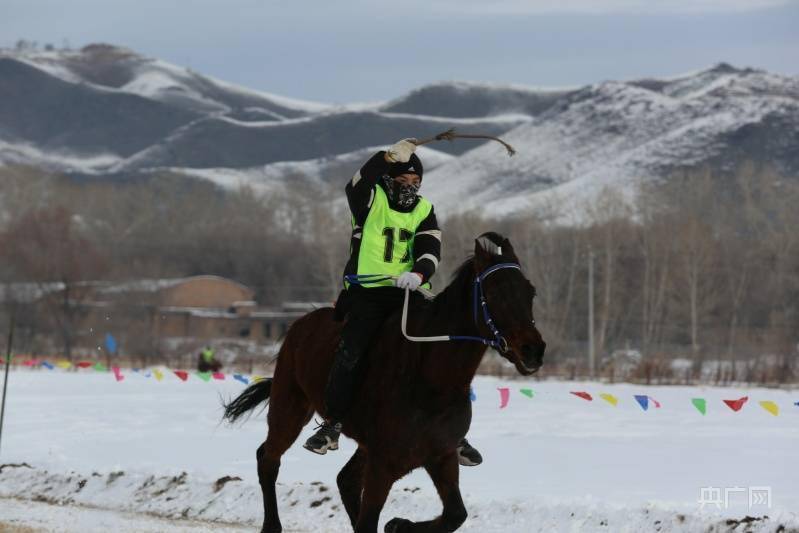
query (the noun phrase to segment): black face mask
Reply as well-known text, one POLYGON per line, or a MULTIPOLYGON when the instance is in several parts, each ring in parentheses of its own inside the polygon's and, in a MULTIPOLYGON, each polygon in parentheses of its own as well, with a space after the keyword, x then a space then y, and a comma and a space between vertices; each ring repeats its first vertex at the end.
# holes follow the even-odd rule
POLYGON ((411 208, 417 200, 418 196, 419 186, 409 184, 405 185, 398 182, 386 175, 383 180, 389 201, 391 205, 404 209, 411 208))

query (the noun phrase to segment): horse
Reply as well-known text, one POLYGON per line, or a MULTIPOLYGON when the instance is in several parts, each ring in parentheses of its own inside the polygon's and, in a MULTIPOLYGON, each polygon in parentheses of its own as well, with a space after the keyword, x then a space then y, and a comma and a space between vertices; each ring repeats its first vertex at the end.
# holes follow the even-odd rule
MULTIPOLYGON (((546 345, 532 317, 535 288, 524 276, 510 241, 491 231, 475 239, 474 255, 462 264, 447 287, 431 301, 414 306, 405 326, 410 335, 458 334, 449 342, 411 342, 402 336, 400 311, 388 318, 364 358, 366 366, 350 412, 342 421, 343 434, 357 441, 358 448, 337 476, 337 484, 344 507, 356 533, 376 533, 380 514, 394 481, 423 466, 432 480, 444 507, 441 515, 432 520, 416 522, 403 518, 392 518, 383 529, 388 533, 455 532, 468 517, 460 492, 457 444, 467 433, 471 420, 470 384, 488 347, 493 345, 502 356, 513 364, 521 375, 529 376, 541 368, 546 345)), ((258 478, 263 495, 264 517, 262 533, 282 532, 277 505, 276 486, 281 456, 294 442, 315 411, 324 414, 324 392, 342 324, 334 320, 333 308, 320 308, 296 320, 287 333, 277 359, 273 377, 252 384, 225 406, 225 417, 230 423, 268 399, 269 403, 267 440, 256 451, 258 478)))

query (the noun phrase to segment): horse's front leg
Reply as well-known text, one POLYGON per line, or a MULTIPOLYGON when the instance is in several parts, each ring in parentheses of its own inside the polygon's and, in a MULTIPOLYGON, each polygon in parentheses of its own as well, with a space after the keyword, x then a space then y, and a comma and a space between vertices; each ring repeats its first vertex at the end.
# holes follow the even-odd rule
POLYGON ((363 489, 358 519, 355 528, 355 533, 376 533, 380 514, 387 498, 391 487, 396 479, 370 457, 365 468, 363 480, 363 489))
POLYGON ((385 533, 439 533, 456 531, 468 517, 459 489, 459 469, 457 453, 454 451, 425 465, 425 467, 432 480, 443 503, 443 511, 440 517, 433 520, 421 522, 413 522, 409 520, 400 518, 394 518, 386 524, 385 533))

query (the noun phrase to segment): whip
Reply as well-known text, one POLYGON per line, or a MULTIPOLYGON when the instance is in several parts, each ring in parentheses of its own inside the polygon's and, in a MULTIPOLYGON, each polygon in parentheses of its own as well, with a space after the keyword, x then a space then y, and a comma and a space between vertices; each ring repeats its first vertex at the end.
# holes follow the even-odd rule
POLYGON ((478 134, 466 134, 456 133, 454 127, 444 132, 440 133, 429 139, 417 140, 414 143, 419 146, 433 142, 445 140, 450 142, 457 138, 478 139, 486 139, 495 141, 501 143, 507 151, 509 156, 512 156, 516 154, 516 150, 509 144, 497 137, 478 134))

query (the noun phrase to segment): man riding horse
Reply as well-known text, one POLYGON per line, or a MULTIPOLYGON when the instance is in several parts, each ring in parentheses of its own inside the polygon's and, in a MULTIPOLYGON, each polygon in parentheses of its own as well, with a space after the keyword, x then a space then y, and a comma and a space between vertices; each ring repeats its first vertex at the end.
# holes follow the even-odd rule
MULTIPOLYGON (((384 151, 379 151, 369 159, 347 184, 345 190, 352 217, 351 254, 345 269, 345 276, 384 274, 388 280, 347 284, 336 305, 337 318, 347 317, 337 349, 325 392, 326 417, 317 432, 306 441, 303 447, 322 456, 329 450, 337 450, 342 427, 341 422, 351 405, 358 373, 358 365, 386 318, 402 306, 405 289, 430 288, 429 282, 438 267, 441 251, 441 235, 432 203, 418 194, 423 174, 423 166, 415 151, 417 143, 416 139, 403 139, 384 151)), ((459 463, 466 466, 475 466, 483 462, 480 453, 463 438, 458 447, 459 463)))

